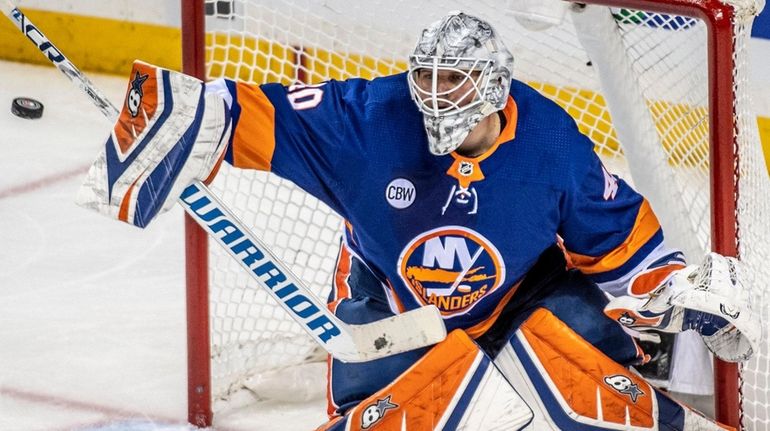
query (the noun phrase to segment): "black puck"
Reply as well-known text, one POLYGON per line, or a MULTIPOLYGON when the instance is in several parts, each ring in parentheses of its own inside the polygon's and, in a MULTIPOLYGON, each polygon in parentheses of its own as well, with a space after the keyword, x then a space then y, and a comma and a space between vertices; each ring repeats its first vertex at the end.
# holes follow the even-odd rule
POLYGON ((41 117, 43 113, 44 107, 42 103, 34 99, 24 97, 14 98, 12 103, 11 112, 18 117, 30 119, 36 119, 41 117))

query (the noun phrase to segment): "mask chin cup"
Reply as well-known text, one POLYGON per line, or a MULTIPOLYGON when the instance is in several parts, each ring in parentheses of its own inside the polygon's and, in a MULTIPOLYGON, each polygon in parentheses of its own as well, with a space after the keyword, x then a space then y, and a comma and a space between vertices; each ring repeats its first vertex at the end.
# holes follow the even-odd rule
POLYGON ((442 156, 447 155, 458 149, 469 133, 469 131, 465 131, 464 133, 458 133, 454 140, 446 135, 441 136, 437 136, 429 132, 427 136, 428 138, 428 148, 431 154, 438 156, 442 156))
POLYGON ((431 154, 438 156, 446 155, 454 151, 459 148, 473 129, 487 116, 500 110, 493 105, 485 102, 473 109, 468 111, 464 111, 450 116, 436 117, 424 115, 424 121, 428 142, 428 147, 431 154))

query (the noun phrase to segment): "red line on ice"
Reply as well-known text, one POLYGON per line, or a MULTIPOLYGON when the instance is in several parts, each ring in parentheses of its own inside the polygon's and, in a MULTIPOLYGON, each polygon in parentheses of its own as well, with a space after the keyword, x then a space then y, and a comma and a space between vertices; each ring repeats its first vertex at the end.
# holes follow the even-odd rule
POLYGON ((84 175, 88 170, 89 166, 81 166, 74 169, 47 176, 34 181, 11 187, 0 191, 0 199, 16 196, 34 191, 43 188, 47 187, 80 175, 84 175))
MULTIPOLYGON (((33 392, 7 387, 0 386, 0 395, 4 395, 16 399, 39 404, 47 405, 53 408, 61 408, 71 410, 77 410, 94 413, 102 414, 113 420, 128 419, 143 419, 158 423, 158 425, 182 425, 186 423, 182 420, 157 416, 141 412, 122 409, 90 403, 52 395, 33 392)), ((85 423, 70 425, 63 427, 62 430, 70 430, 86 428, 90 425, 110 425, 110 420, 102 420, 85 423)), ((232 428, 217 427, 217 430, 224 431, 233 431, 232 428)))
MULTIPOLYGON (((111 419, 134 419, 138 418, 150 420, 154 422, 162 422, 168 424, 181 423, 172 419, 155 417, 139 412, 110 407, 66 398, 52 395, 38 393, 6 387, 0 387, 0 394, 16 399, 39 404, 47 405, 53 408, 59 408, 69 410, 77 410, 94 413, 102 414, 111 419)), ((80 428, 86 424, 85 423, 78 425, 69 425, 64 428, 70 430, 80 428)), ((91 424, 98 423, 110 423, 107 421, 91 422, 91 424)))
POLYGON ((146 415, 141 413, 85 402, 78 401, 62 397, 51 395, 38 393, 6 387, 0 387, 0 394, 26 401, 41 404, 45 404, 56 407, 93 412, 119 417, 146 417, 146 415))

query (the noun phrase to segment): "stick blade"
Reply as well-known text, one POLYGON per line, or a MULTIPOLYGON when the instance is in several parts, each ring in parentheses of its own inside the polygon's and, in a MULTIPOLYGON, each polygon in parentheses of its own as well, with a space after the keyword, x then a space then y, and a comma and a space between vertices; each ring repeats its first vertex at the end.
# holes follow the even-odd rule
POLYGON ((406 312, 386 319, 363 325, 350 325, 350 329, 359 353, 357 360, 350 362, 368 361, 409 351, 441 342, 446 338, 447 332, 439 310, 434 305, 429 305, 406 312))

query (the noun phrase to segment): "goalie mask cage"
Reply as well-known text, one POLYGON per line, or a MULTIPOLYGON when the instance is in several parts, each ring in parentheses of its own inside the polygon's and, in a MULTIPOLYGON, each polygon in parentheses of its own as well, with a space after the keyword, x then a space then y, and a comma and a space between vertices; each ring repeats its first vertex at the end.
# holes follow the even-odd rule
MULTIPOLYGON (((310 83, 357 76, 369 78, 402 71, 421 29, 451 10, 461 9, 491 22, 514 55, 514 74, 566 108, 596 144, 596 150, 610 170, 624 177, 648 198, 663 224, 669 244, 683 249, 695 263, 707 249, 738 257, 747 264, 753 303, 766 323, 768 311, 763 282, 769 280, 768 177, 749 100, 747 47, 752 21, 760 6, 752 0, 633 0, 583 1, 588 6, 570 5, 560 24, 551 26, 514 16, 515 0, 430 1, 330 0, 318 5, 309 0, 183 1, 184 71, 204 79, 227 77, 252 82, 310 83)), ((187 219, 189 422, 201 426, 211 424, 213 407, 265 373, 278 373, 312 361, 324 361, 310 338, 216 246, 208 250, 206 235, 187 219)), ((239 171, 225 166, 211 187, 321 298, 328 295, 343 222, 326 207, 287 182, 261 172, 239 171)), ((761 350, 751 361, 740 365, 716 363, 716 417, 724 423, 749 429, 767 429, 770 425, 770 403, 767 386, 770 362, 764 336, 761 350)))

